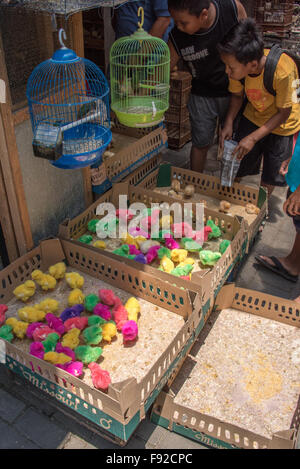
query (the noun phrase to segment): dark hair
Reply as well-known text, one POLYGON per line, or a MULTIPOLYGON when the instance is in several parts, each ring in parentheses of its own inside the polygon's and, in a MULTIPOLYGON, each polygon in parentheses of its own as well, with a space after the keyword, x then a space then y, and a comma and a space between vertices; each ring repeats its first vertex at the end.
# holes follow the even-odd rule
POLYGON ((199 17, 202 12, 204 9, 208 9, 211 3, 211 0, 168 0, 168 9, 171 10, 179 11, 186 10, 192 15, 199 17))
POLYGON ((227 35, 223 39, 218 46, 218 51, 222 54, 229 54, 235 56, 237 61, 245 65, 254 60, 260 60, 264 54, 264 43, 262 35, 255 21, 251 18, 248 18, 241 21, 231 29, 227 35))

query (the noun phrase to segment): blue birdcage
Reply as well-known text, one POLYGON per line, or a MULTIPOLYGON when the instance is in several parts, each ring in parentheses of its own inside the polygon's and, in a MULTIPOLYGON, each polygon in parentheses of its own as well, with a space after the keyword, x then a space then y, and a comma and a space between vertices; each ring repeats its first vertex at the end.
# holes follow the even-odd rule
POLYGON ((28 101, 33 133, 33 150, 35 156, 48 159, 56 168, 73 169, 86 167, 101 161, 103 153, 111 141, 112 137, 110 124, 109 86, 104 74, 93 62, 77 56, 74 51, 65 47, 62 36, 66 39, 65 31, 61 29, 59 33, 59 40, 62 47, 53 54, 52 58, 42 63, 35 68, 29 78, 26 93, 28 101))

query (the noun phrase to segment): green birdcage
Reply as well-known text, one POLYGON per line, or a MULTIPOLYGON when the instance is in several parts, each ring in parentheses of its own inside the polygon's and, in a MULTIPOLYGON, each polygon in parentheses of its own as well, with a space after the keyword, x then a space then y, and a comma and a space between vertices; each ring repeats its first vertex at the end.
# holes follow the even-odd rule
POLYGON ((150 35, 143 29, 144 17, 144 12, 141 6, 138 11, 138 16, 142 16, 137 31, 132 35, 118 39, 113 45, 110 52, 111 105, 111 107, 121 124, 130 127, 148 127, 156 125, 163 121, 164 115, 169 106, 170 70, 170 53, 167 44, 161 39, 150 35))

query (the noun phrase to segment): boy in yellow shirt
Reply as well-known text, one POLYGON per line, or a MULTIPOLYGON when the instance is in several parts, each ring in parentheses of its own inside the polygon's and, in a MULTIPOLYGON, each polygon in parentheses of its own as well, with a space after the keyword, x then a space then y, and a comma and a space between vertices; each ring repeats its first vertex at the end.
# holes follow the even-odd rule
POLYGON ((282 54, 278 62, 273 79, 274 96, 267 91, 264 85, 265 66, 269 50, 265 49, 262 37, 253 19, 244 19, 230 31, 219 46, 221 57, 226 66, 226 72, 229 78, 229 89, 232 94, 229 108, 223 129, 221 130, 220 141, 222 147, 225 139, 232 138, 234 121, 238 114, 244 102, 244 94, 246 94, 248 101, 238 126, 235 138, 239 143, 235 151, 235 155, 241 162, 237 177, 259 174, 261 163, 263 156, 263 169, 261 183, 271 194, 275 186, 286 186, 285 177, 280 172, 280 168, 283 162, 291 157, 293 148, 293 137, 300 129, 300 106, 297 101, 295 86, 298 75, 297 67, 294 61, 286 54, 282 54))

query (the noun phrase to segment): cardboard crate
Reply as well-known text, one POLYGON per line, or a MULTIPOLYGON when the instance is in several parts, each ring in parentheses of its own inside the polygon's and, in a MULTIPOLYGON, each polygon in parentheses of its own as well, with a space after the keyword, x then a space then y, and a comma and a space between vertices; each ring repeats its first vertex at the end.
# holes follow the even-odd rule
POLYGON ((186 71, 178 70, 180 71, 175 71, 171 73, 170 78, 170 88, 171 92, 174 91, 182 92, 191 87, 192 79, 192 77, 190 73, 186 71))
POLYGON ((110 151, 116 154, 107 158, 97 167, 91 168, 91 175, 93 190, 95 193, 102 194, 111 188, 113 183, 122 180, 140 166, 144 163, 150 160, 156 155, 160 153, 167 145, 167 136, 165 128, 162 125, 154 129, 148 129, 148 132, 142 136, 133 129, 125 134, 125 130, 121 126, 117 126, 113 132, 113 137, 115 141, 115 146, 110 151))
MULTIPOLYGON (((162 351, 159 358, 140 382, 133 376, 125 381, 110 385, 107 392, 102 392, 88 385, 81 379, 75 377, 56 367, 21 350, 18 346, 0 339, 1 359, 5 358, 5 365, 12 372, 20 376, 55 402, 61 403, 67 412, 69 408, 78 418, 79 423, 81 417, 97 427, 103 436, 123 445, 127 442, 167 381, 174 367, 180 362, 195 339, 194 330, 196 324, 203 320, 200 289, 196 292, 192 290, 192 286, 175 278, 172 284, 165 282, 158 274, 155 278, 141 268, 137 269, 118 260, 104 256, 98 251, 92 250, 79 243, 56 239, 50 239, 41 242, 39 246, 18 259, 0 272, 0 303, 7 304, 14 298, 13 291, 17 286, 31 278, 31 272, 35 269, 40 269, 45 272, 52 264, 63 261, 71 268, 105 283, 106 288, 116 287, 134 296, 184 317, 184 324, 166 349, 162 351)), ((52 296, 48 291, 45 296, 52 296)))
MULTIPOLYGON (((176 179, 180 181, 183 189, 187 184, 193 184, 195 188, 195 193, 214 199, 220 200, 225 200, 233 204, 244 206, 250 203, 260 208, 260 212, 255 219, 250 225, 245 221, 248 226, 247 230, 248 234, 248 243, 246 252, 248 253, 251 247, 254 242, 263 222, 267 215, 268 205, 266 191, 262 188, 255 188, 238 183, 234 183, 231 188, 222 186, 218 177, 208 175, 172 166, 171 169, 171 180, 176 179)), ((154 190, 157 185, 157 179, 159 172, 158 168, 141 181, 140 185, 149 190, 154 190)))
MULTIPOLYGON (((192 371, 194 366, 198 363, 197 354, 209 339, 207 329, 202 330, 205 337, 205 342, 196 343, 195 348, 185 362, 176 378, 180 380, 176 383, 173 379, 170 387, 164 389, 154 404, 151 417, 152 422, 172 431, 210 447, 222 449, 295 449, 299 431, 300 417, 300 399, 298 399, 294 409, 289 409, 292 413, 289 428, 283 428, 275 433, 269 430, 268 437, 262 430, 260 433, 248 430, 246 424, 235 425, 228 422, 229 418, 215 417, 213 413, 201 413, 198 408, 193 408, 191 404, 184 405, 180 397, 175 403, 178 392, 185 393, 190 392, 182 384, 186 377, 192 380, 196 373, 192 371)), ((236 288, 234 284, 227 284, 221 291, 216 300, 216 309, 221 310, 232 308, 241 312, 250 313, 252 320, 255 320, 253 316, 266 319, 258 319, 262 321, 270 320, 276 324, 280 323, 300 328, 300 305, 295 302, 247 289, 236 288)), ((228 348, 227 356, 232 351, 228 348)), ((196 381, 192 381, 196 387, 196 381)), ((211 377, 210 382, 215 378, 211 377)), ((199 375, 200 379, 204 377, 199 375)))
MULTIPOLYGON (((210 309, 216 295, 229 276, 236 264, 241 261, 245 254, 248 241, 246 231, 247 227, 243 220, 233 217, 205 208, 204 213, 205 217, 215 220, 218 218, 218 223, 225 225, 226 234, 223 236, 231 241, 230 245, 219 260, 211 270, 207 269, 192 273, 191 281, 184 280, 186 288, 191 288, 198 292, 198 286, 201 287, 204 313, 206 314, 210 309)), ((101 203, 108 202, 112 203, 116 208, 118 207, 119 195, 127 195, 130 204, 137 203, 142 203, 150 207, 152 203, 156 203, 160 204, 166 202, 170 204, 174 203, 174 199, 164 195, 142 188, 144 187, 130 185, 128 182, 114 184, 112 190, 105 194, 81 214, 72 220, 68 219, 63 222, 59 228, 59 237, 65 239, 74 241, 87 232, 87 225, 90 220, 96 217, 97 206, 101 203)), ((173 283, 177 277, 161 271, 149 265, 142 265, 143 271, 154 277, 163 279, 164 281, 173 283)), ((122 258, 122 262, 129 266, 136 268, 140 268, 140 264, 133 260, 122 258)), ((110 259, 121 259, 116 254, 103 250, 102 253, 110 259)), ((196 332, 199 333, 202 325, 196 325, 196 332)), ((94 252, 98 250, 92 246, 86 246, 94 252)), ((192 209, 195 213, 196 205, 192 202, 192 209)))

